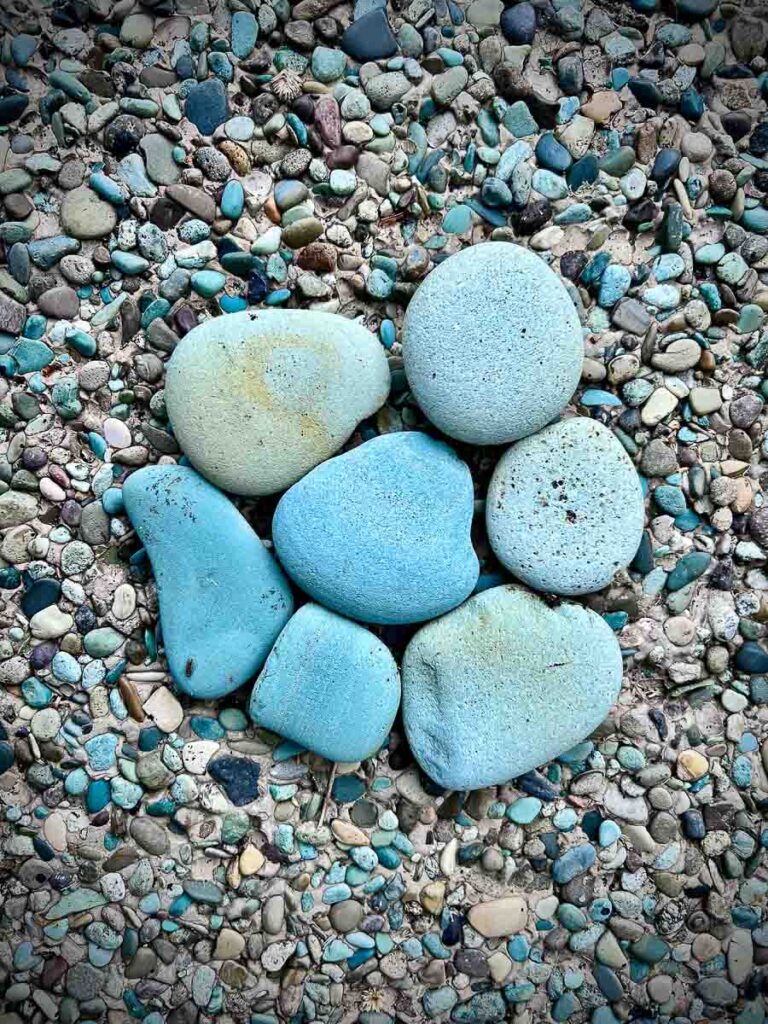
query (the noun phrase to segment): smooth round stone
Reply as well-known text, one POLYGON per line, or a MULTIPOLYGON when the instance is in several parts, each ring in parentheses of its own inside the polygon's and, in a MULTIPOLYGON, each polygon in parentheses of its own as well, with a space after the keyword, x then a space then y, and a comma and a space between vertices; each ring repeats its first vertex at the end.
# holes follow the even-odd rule
POLYGON ((291 619, 280 635, 254 687, 248 711, 256 723, 332 761, 356 762, 374 754, 384 744, 397 712, 400 698, 400 682, 396 664, 387 647, 367 629, 317 605, 305 604, 291 619))
POLYGON ((279 502, 273 521, 273 542, 282 565, 297 584, 319 602, 348 617, 376 623, 407 623, 432 618, 456 606, 473 591, 480 568, 469 537, 473 510, 473 487, 469 469, 447 445, 415 431, 382 435, 319 466, 290 489, 279 502))
POLYGON ((165 395, 168 414, 179 444, 193 465, 215 484, 236 494, 265 495, 284 490, 321 462, 337 452, 361 420, 373 414, 387 399, 390 380, 387 360, 379 340, 362 325, 337 315, 323 312, 275 309, 227 314, 202 323, 186 334, 168 362, 165 395))
POLYGON ((191 469, 182 466, 166 465, 143 468, 129 477, 122 489, 126 511, 150 558, 157 585, 164 646, 171 674, 179 688, 192 696, 207 699, 222 697, 240 686, 260 669, 276 637, 293 612, 293 599, 287 579, 255 533, 229 500, 191 469))
POLYGON ((475 595, 462 606, 419 630, 406 648, 402 663, 403 721, 411 750, 424 771, 445 789, 468 790, 501 784, 549 761, 580 742, 600 724, 620 690, 622 675, 621 649, 613 632, 599 615, 580 606, 563 603, 551 608, 535 595, 515 586, 502 586, 475 595))
POLYGON ((426 416, 446 435, 475 444, 503 444, 531 434, 549 423, 567 403, 578 384, 583 360, 583 343, 577 311, 557 275, 538 256, 512 243, 492 242, 469 247, 441 263, 420 286, 408 306, 402 334, 406 374, 413 393, 426 416))
POLYGON ((592 419, 575 417, 553 425, 511 447, 498 462, 489 487, 486 508, 488 536, 495 554, 508 570, 529 585, 543 591, 572 595, 590 593, 607 585, 616 571, 627 566, 638 550, 644 523, 644 503, 639 477, 628 455, 611 431, 592 419))
POLYGON ((60 211, 60 219, 62 230, 75 239, 86 240, 103 238, 110 234, 117 224, 117 213, 113 206, 102 199, 88 187, 83 186, 66 193, 62 201, 60 211))

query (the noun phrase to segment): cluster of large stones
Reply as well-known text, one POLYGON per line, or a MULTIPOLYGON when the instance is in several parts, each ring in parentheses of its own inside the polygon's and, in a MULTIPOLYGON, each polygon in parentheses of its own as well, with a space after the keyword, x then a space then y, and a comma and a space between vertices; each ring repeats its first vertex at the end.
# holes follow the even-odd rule
POLYGON ((488 243, 467 249, 445 261, 419 288, 408 310, 403 339, 407 379, 426 417, 449 438, 477 444, 513 444, 499 459, 486 497, 487 534, 494 553, 518 583, 487 587, 470 537, 476 495, 469 468, 446 442, 420 432, 385 433, 337 455, 361 421, 375 412, 389 396, 389 372, 382 347, 362 325, 328 313, 271 310, 230 314, 205 322, 187 334, 169 363, 166 397, 170 422, 192 468, 171 464, 144 468, 124 484, 125 506, 155 568, 167 662, 178 687, 196 698, 220 698, 256 677, 249 710, 256 723, 332 761, 356 762, 374 754, 386 740, 402 698, 404 726, 414 755, 428 775, 444 788, 466 790, 500 783, 545 762, 581 740, 601 722, 622 685, 621 653, 612 629, 596 612, 568 603, 549 604, 519 584, 552 594, 577 595, 600 589, 637 553, 644 519, 643 496, 634 466, 610 431, 588 418, 556 421, 576 386, 584 351, 578 317, 564 285, 538 257, 510 243, 488 243), (211 483, 234 494, 256 496, 282 492, 272 523, 273 557, 229 499, 211 483), (366 625, 424 624, 409 641, 399 670, 388 648, 366 625), (289 580, 312 601, 295 611, 289 580), (498 299, 489 308, 481 282, 490 282, 498 299))

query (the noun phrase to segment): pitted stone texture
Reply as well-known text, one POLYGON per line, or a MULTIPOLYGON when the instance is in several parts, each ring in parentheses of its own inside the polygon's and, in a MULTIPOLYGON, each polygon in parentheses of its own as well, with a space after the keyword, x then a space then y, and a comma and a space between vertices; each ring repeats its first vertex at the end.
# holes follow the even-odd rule
POLYGON ((489 540, 497 557, 514 575, 536 589, 567 595, 587 594, 607 585, 616 571, 627 566, 638 550, 644 523, 644 503, 639 477, 625 450, 610 431, 595 421, 578 417, 559 422, 512 446, 502 457, 493 474, 485 506, 489 540))

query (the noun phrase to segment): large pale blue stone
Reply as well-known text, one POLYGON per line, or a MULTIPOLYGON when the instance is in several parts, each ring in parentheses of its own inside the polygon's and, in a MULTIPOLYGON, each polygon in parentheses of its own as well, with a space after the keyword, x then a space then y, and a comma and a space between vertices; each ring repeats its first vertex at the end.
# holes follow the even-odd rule
POLYGON ((580 606, 564 603, 551 607, 536 595, 513 585, 480 592, 449 614, 420 628, 409 644, 402 659, 403 721, 411 750, 425 772, 445 789, 466 790, 501 784, 551 760, 585 738, 602 722, 619 691, 622 677, 622 654, 614 633, 599 615, 580 606))
POLYGON ((210 319, 193 328, 177 346, 167 367, 165 395, 169 417, 178 443, 196 468, 216 485, 237 494, 263 495, 281 492, 342 447, 360 421, 376 412, 387 398, 391 378, 384 350, 376 336, 359 323, 334 314, 319 311, 270 309, 237 312, 210 319))
MULTIPOLYGON (((583 344, 578 315, 568 293, 556 274, 535 254, 510 242, 492 242, 472 246, 450 257, 429 274, 409 303, 402 334, 406 376, 416 399, 426 416, 446 435, 474 444, 501 444, 529 435, 549 423, 571 398, 580 377, 583 360, 583 344)), ((495 174, 502 179, 503 156, 495 174)))
POLYGON ((129 477, 122 489, 126 511, 149 555, 157 583, 163 639, 170 670, 179 688, 193 696, 206 699, 219 698, 238 688, 260 669, 276 637, 293 612, 293 600, 287 580, 256 534, 228 499, 190 468, 166 465, 143 468, 129 477))
POLYGON ((575 417, 553 425, 509 448, 496 466, 489 488, 486 505, 487 534, 495 554, 508 570, 530 586, 544 591, 570 595, 590 593, 607 585, 616 571, 629 565, 640 544, 644 522, 644 502, 639 477, 627 453, 609 429, 592 419, 575 417))
POLYGON ((315 604, 306 604, 297 611, 280 635, 255 684, 250 704, 250 714, 257 723, 330 760, 354 763, 372 755, 384 744, 397 712, 400 698, 400 682, 396 664, 387 647, 367 629, 315 604))
POLYGON ((473 487, 469 469, 447 445, 418 432, 385 434, 317 467, 282 496, 273 519, 273 539, 278 557, 291 578, 317 601, 350 618, 379 623, 407 623, 432 618, 457 605, 472 592, 480 569, 469 538, 473 507, 473 487))

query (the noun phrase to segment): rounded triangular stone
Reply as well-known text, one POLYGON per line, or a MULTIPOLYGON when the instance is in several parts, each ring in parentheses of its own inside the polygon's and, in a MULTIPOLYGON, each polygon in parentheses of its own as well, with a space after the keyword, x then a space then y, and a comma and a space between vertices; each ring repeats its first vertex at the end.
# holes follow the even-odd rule
POLYGON ((480 568, 470 540, 474 493, 469 469, 447 445, 418 432, 383 435, 320 465, 290 489, 279 502, 273 522, 273 539, 279 560, 293 580, 314 599, 344 615, 367 622, 395 624, 421 621, 441 614, 465 599, 475 586, 480 568))
POLYGON ((425 772, 445 789, 468 790, 504 783, 546 762, 581 741, 601 723, 619 692, 622 676, 621 652, 615 634, 598 614, 574 604, 549 605, 535 595, 517 586, 502 586, 475 595, 457 609, 420 629, 408 644, 402 661, 403 721, 411 750, 425 772))
POLYGON ((294 609, 290 587, 280 568, 235 506, 220 492, 191 469, 173 464, 142 468, 129 477, 122 488, 127 514, 148 552, 157 585, 164 646, 170 671, 180 689, 193 696, 206 699, 221 697, 240 687, 260 669, 275 639, 294 609))
POLYGON ((252 717, 258 724, 332 761, 356 762, 374 754, 384 744, 397 712, 400 698, 400 682, 396 664, 387 647, 367 629, 315 604, 306 604, 296 612, 278 638, 254 687, 249 709, 252 717))

